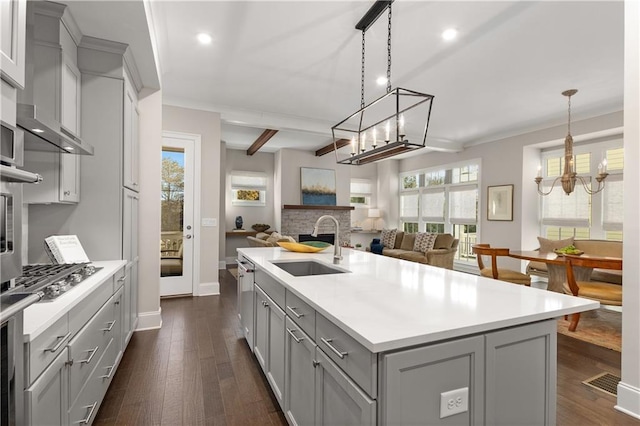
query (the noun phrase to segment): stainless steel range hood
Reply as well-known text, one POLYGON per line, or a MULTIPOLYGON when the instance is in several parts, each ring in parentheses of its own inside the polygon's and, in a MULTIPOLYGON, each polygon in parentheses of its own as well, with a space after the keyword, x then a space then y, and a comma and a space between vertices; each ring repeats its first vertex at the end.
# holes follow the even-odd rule
POLYGON ((85 155, 94 155, 94 147, 79 138, 61 124, 34 105, 18 103, 17 108, 17 125, 25 130, 24 143, 24 147, 25 151, 56 151, 65 153, 85 155))

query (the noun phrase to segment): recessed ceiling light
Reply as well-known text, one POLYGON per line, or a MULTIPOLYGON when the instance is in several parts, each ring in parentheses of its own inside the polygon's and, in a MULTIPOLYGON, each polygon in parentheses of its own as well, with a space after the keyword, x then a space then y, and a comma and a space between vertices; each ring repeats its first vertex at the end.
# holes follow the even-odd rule
POLYGON ((387 77, 383 76, 381 76, 377 78, 376 83, 379 85, 385 85, 387 82, 387 77))
POLYGON ((212 37, 208 34, 204 33, 200 33, 197 37, 198 41, 202 44, 210 44, 212 41, 212 37))
POLYGON ((449 28, 442 33, 442 38, 447 41, 450 41, 456 38, 458 33, 458 31, 457 30, 453 28, 449 28))

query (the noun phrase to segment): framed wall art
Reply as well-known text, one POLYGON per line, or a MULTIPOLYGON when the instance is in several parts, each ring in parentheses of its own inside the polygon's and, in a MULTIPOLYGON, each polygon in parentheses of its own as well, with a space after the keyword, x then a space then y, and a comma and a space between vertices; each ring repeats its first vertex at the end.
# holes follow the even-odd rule
POLYGON ((514 185, 510 184, 509 185, 489 186, 488 188, 487 201, 487 220, 494 221, 513 221, 513 195, 514 185))
POLYGON ((327 205, 336 206, 336 183, 335 170, 331 169, 327 169, 309 168, 301 167, 301 195, 302 205, 327 205))

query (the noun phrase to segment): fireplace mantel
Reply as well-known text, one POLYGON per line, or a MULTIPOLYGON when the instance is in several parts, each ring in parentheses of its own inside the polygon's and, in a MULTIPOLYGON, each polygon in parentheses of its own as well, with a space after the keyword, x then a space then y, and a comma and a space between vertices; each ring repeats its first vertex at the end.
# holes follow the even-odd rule
POLYGON ((310 210, 353 210, 356 208, 353 206, 342 206, 320 205, 283 205, 283 209, 287 209, 310 210))

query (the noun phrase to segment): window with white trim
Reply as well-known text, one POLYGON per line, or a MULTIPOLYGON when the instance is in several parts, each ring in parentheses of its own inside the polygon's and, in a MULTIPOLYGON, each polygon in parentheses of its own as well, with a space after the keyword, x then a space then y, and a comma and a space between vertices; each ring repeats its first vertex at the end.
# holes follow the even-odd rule
POLYGON ((357 207, 369 207, 371 204, 371 199, 373 192, 373 182, 369 179, 352 178, 350 182, 350 205, 357 207))
MULTIPOLYGON (((591 239, 622 240, 623 192, 622 193, 623 180, 624 152, 621 139, 574 146, 574 163, 577 173, 588 181, 590 187, 597 188, 597 183, 594 178, 597 174, 599 164, 606 158, 608 176, 604 182, 604 190, 597 194, 590 195, 585 191, 581 182, 577 181, 573 192, 569 195, 565 194, 558 181, 549 195, 540 196, 540 218, 541 234, 550 239, 563 239, 572 236, 577 239, 591 239)), ((545 193, 550 190, 554 179, 562 174, 564 158, 564 149, 558 149, 542 152, 542 189, 545 193)))
POLYGON ((266 206, 266 196, 268 179, 266 173, 243 171, 233 171, 231 174, 232 205, 249 206, 266 206))
POLYGON ((456 256, 456 262, 475 262, 475 256, 472 252, 471 247, 476 241, 478 222, 478 190, 479 160, 474 160, 467 163, 451 165, 403 173, 400 177, 400 227, 405 232, 419 232, 450 233, 459 239, 459 247, 456 256))

